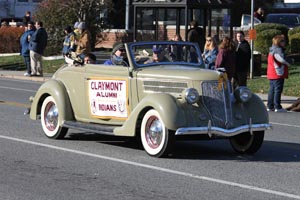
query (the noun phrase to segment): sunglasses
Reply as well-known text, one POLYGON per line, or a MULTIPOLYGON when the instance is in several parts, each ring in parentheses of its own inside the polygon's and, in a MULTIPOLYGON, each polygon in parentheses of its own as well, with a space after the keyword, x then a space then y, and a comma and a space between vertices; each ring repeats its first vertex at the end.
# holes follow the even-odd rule
POLYGON ((122 49, 118 49, 118 51, 125 52, 125 49, 121 48, 122 49))
POLYGON ((206 41, 210 41, 209 42, 213 40, 210 39, 206 39, 206 41))

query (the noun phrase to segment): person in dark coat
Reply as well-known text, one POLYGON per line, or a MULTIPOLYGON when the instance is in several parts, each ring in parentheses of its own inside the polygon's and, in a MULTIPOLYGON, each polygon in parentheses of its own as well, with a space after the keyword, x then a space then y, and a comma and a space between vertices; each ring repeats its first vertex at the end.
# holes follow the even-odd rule
POLYGON ((231 82, 236 72, 236 64, 235 51, 235 47, 234 43, 231 38, 227 37, 224 37, 220 45, 215 64, 216 68, 224 68, 226 71, 228 78, 230 81, 231 82))
POLYGON ((237 31, 236 37, 237 41, 236 42, 236 70, 235 81, 235 86, 247 86, 247 76, 250 68, 251 50, 250 46, 247 40, 245 40, 245 36, 243 31, 239 31, 238 33, 237 31))
POLYGON ((43 27, 43 23, 40 21, 36 21, 35 24, 36 30, 32 36, 29 45, 30 54, 31 64, 31 75, 34 76, 43 76, 42 60, 42 56, 47 45, 47 43, 48 35, 46 31, 43 27))
POLYGON ((24 58, 25 65, 27 69, 26 74, 25 72, 24 76, 30 76, 31 74, 30 56, 29 49, 29 43, 33 34, 35 31, 34 24, 33 22, 29 22, 27 26, 26 30, 22 35, 20 39, 20 44, 21 50, 20 48, 20 53, 24 58))
POLYGON ((26 11, 26 12, 23 18, 23 25, 26 27, 27 26, 30 21, 31 23, 31 12, 30 11, 26 11))
POLYGON ((199 27, 198 22, 195 20, 194 20, 190 22, 191 29, 188 30, 187 40, 190 42, 194 42, 198 44, 200 48, 201 52, 203 52, 203 50, 205 42, 205 37, 204 33, 203 28, 199 27))
POLYGON ((264 12, 263 8, 259 7, 254 13, 255 14, 253 14, 255 18, 259 19, 263 24, 264 20, 264 12))

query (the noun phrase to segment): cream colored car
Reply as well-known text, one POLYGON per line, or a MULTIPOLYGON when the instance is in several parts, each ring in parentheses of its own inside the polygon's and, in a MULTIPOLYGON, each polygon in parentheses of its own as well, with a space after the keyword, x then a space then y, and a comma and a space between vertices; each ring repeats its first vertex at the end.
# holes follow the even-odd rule
POLYGON ((252 154, 259 150, 263 142, 265 130, 270 128, 268 116, 265 106, 259 97, 245 87, 238 88, 233 91, 226 77, 226 73, 218 71, 204 69, 200 50, 194 43, 184 42, 138 42, 125 44, 126 56, 112 61, 117 65, 89 64, 85 65, 67 64, 60 68, 51 79, 43 84, 31 100, 30 118, 34 120, 40 119, 43 130, 47 137, 55 139, 63 138, 69 129, 79 129, 91 132, 117 136, 138 137, 147 153, 152 156, 159 157, 168 155, 174 146, 174 141, 178 138, 188 136, 198 136, 202 139, 229 139, 234 150, 240 153, 252 154))

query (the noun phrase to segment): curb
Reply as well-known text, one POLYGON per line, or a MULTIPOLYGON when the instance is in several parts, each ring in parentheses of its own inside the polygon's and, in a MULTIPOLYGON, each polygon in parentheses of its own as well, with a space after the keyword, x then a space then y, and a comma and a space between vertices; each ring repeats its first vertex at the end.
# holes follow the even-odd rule
POLYGON ((0 72, 0 77, 11 79, 29 80, 39 82, 44 82, 50 79, 52 77, 31 77, 16 75, 10 75, 4 74, 0 72))

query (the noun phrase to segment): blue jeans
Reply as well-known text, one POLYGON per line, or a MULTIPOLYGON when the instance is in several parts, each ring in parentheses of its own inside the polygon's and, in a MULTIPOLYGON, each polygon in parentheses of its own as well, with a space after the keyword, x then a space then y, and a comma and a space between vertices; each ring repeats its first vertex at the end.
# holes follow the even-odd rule
POLYGON ((282 108, 281 103, 281 94, 283 90, 284 83, 284 79, 282 77, 281 79, 269 80, 270 84, 270 88, 268 94, 268 100, 267 105, 269 109, 280 109, 282 108))
POLYGON ((28 74, 31 74, 31 68, 30 61, 30 57, 28 56, 23 56, 24 58, 24 60, 27 71, 28 74))

